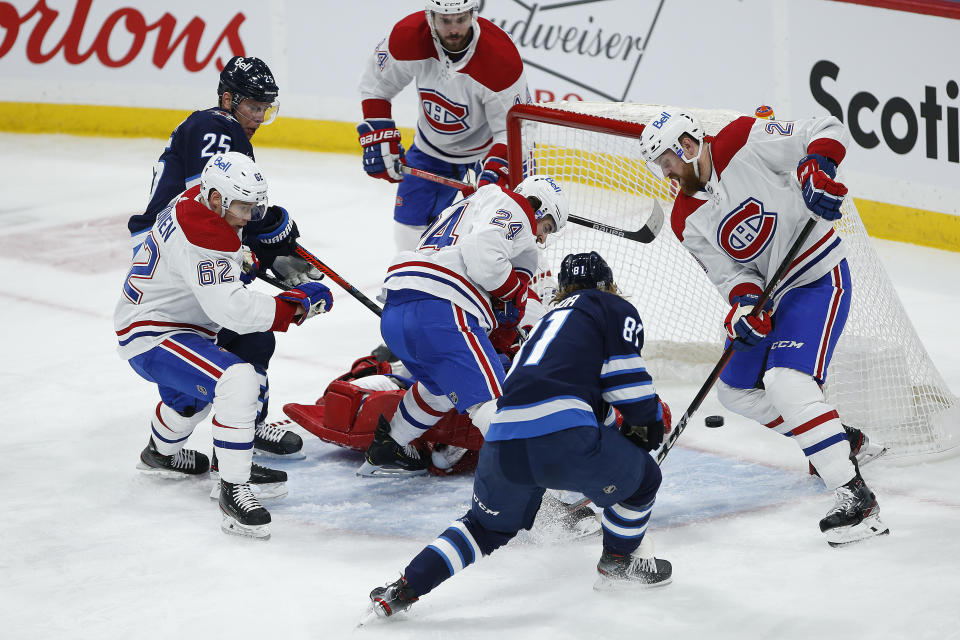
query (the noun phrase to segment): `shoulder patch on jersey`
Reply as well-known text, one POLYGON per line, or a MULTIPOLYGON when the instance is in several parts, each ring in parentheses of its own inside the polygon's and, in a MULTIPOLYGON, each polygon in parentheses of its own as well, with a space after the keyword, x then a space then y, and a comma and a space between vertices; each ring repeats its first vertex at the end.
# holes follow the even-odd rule
POLYGON ((388 50, 395 59, 408 61, 417 60, 422 60, 430 58, 439 59, 431 32, 424 11, 419 11, 404 18, 396 24, 389 35, 388 44, 388 50))
POLYGON ((733 157, 745 145, 753 124, 758 121, 753 117, 743 115, 727 125, 714 136, 711 146, 711 152, 714 170, 719 178, 733 157))
POLYGON ((177 219, 188 241, 192 244, 199 247, 224 252, 233 252, 239 250, 241 242, 239 235, 225 220, 195 199, 188 197, 195 188, 199 194, 199 185, 193 189, 189 190, 182 195, 176 206, 177 219))
POLYGON ((487 19, 480 17, 478 20, 481 32, 473 56, 460 72, 470 75, 476 81, 494 92, 504 91, 515 83, 523 72, 523 62, 515 45, 508 34, 487 19))
POLYGON ((518 204, 526 215, 533 233, 536 234, 536 222, 535 213, 530 204, 525 197, 512 191, 504 191, 504 193, 518 204))
POLYGON ((678 240, 683 241, 683 232, 685 228, 686 219, 696 211, 701 206, 707 201, 680 193, 677 197, 674 204, 671 215, 671 226, 674 233, 678 240))

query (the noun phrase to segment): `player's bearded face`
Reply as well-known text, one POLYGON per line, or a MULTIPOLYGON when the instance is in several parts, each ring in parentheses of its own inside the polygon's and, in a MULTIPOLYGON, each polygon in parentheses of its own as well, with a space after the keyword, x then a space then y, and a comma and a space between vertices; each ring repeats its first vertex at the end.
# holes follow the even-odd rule
POLYGON ((666 151, 656 161, 665 178, 677 182, 682 193, 689 195, 695 195, 703 186, 697 177, 694 168, 693 163, 687 162, 681 159, 672 151, 666 151))
POLYGON ((466 48, 470 41, 470 32, 472 24, 472 11, 446 15, 440 13, 433 16, 434 27, 441 44, 447 51, 458 52, 466 48))

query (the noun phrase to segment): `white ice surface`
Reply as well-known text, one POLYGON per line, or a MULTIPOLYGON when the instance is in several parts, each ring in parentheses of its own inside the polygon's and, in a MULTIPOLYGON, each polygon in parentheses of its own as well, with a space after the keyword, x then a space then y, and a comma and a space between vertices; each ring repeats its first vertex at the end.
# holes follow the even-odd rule
MULTIPOLYGON (((651 526, 659 554, 674 564, 674 584, 654 592, 597 594, 592 589, 600 540, 568 541, 555 531, 535 529, 436 589, 402 617, 355 630, 372 587, 393 580, 411 558, 468 507, 471 479, 362 480, 353 476, 361 455, 324 444, 304 431, 306 461, 277 463, 291 474, 289 498, 270 505, 274 536, 264 543, 222 534, 209 480, 163 481, 138 475, 134 464, 148 437, 147 420, 157 393, 116 356, 111 316, 129 255, 125 219, 144 206, 151 168, 164 142, 0 134, 0 352, 3 407, 0 420, 0 635, 5 638, 479 638, 846 638, 960 638, 960 502, 957 455, 879 461, 864 471, 893 535, 844 549, 829 549, 816 526, 833 499, 806 470, 796 445, 730 414, 723 429, 707 430, 697 418, 663 467, 665 478, 651 526)), ((306 246, 373 298, 391 252, 392 185, 364 177, 358 157, 263 149, 257 155, 271 183, 272 200, 292 210, 306 246)), ((273 420, 286 402, 312 403, 335 375, 379 343, 376 317, 334 285, 334 311, 282 335, 271 368, 273 420)), ((933 360, 955 393, 960 391, 960 285, 960 254, 876 241, 877 248, 933 360)), ((679 416, 697 389, 692 383, 660 389, 679 416)), ((190 447, 210 451, 208 422, 190 438, 190 447)), ((712 395, 698 415, 722 413, 712 395)))

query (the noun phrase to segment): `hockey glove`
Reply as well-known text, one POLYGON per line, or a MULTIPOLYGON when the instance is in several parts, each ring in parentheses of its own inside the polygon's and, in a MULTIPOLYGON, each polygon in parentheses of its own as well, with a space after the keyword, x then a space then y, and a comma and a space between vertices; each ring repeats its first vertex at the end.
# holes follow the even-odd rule
POLYGON ((492 296, 499 299, 502 304, 494 304, 494 314, 499 326, 516 326, 524 315, 528 294, 528 284, 531 277, 525 273, 513 270, 503 285, 490 292, 492 296))
POLYGON ((724 328, 735 350, 747 350, 757 345, 772 331, 772 321, 770 311, 773 305, 771 300, 767 300, 762 310, 756 315, 750 315, 754 310, 759 297, 753 293, 734 297, 729 311, 724 322, 724 328))
POLYGON ((528 333, 527 329, 508 325, 504 326, 502 325, 490 332, 489 337, 491 343, 495 350, 500 354, 505 355, 510 359, 514 357, 526 339, 528 333))
POLYGON ((494 145, 483 160, 478 187, 484 186, 488 184, 496 184, 505 190, 510 190, 508 169, 506 157, 507 157, 507 148, 505 144, 500 143, 494 145))
POLYGON ((309 318, 331 310, 333 305, 333 299, 329 288, 319 282, 307 282, 297 287, 281 293, 275 297, 281 300, 300 306, 304 309, 304 314, 294 317, 294 322, 299 325, 309 318))
POLYGON ((357 125, 359 141, 363 148, 363 168, 370 176, 394 182, 399 182, 403 179, 398 166, 403 159, 405 154, 404 147, 400 144, 401 135, 392 119, 368 119, 357 125))
POLYGON ((295 253, 296 241, 300 235, 296 224, 285 208, 273 205, 268 208, 261 228, 255 237, 257 242, 275 256, 280 255, 290 255, 295 253))
POLYGON ((255 253, 248 246, 241 245, 243 256, 242 270, 239 279, 245 285, 249 284, 255 279, 260 269, 260 263, 255 253))
POLYGON ((284 284, 291 287, 295 287, 311 281, 317 281, 323 279, 324 274, 313 266, 298 256, 294 255, 277 257, 270 268, 284 284))
POLYGON ((657 420, 643 425, 634 425, 624 422, 620 427, 621 433, 637 446, 647 451, 652 451, 658 448, 663 442, 664 434, 670 431, 672 418, 668 405, 658 397, 657 420))
POLYGON ((800 162, 797 169, 797 174, 802 190, 802 196, 807 207, 813 214, 829 221, 838 220, 842 214, 840 210, 844 197, 848 191, 845 185, 834 180, 836 173, 836 164, 830 159, 818 154, 811 154, 804 157, 800 162))

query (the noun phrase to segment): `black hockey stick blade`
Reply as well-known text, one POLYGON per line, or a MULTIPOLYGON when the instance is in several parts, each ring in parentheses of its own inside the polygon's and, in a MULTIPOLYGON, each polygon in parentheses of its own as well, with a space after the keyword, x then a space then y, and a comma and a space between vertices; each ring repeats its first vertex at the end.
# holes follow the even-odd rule
POLYGON ((259 272, 256 277, 276 287, 277 288, 285 291, 291 289, 277 278, 269 274, 263 272, 259 272))
POLYGON ((601 232, 621 237, 630 240, 646 244, 652 242, 657 236, 662 228, 664 220, 664 212, 658 201, 654 199, 649 216, 644 226, 635 231, 629 231, 571 214, 567 217, 569 221, 580 225, 589 227, 601 232))

